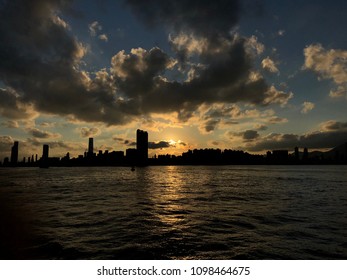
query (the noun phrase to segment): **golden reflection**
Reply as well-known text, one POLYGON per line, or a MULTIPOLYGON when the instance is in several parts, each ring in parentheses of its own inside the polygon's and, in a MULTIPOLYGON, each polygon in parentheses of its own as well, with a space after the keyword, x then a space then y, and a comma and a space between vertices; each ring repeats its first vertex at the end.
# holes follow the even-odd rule
POLYGON ((160 180, 160 188, 153 189, 149 197, 153 203, 156 217, 171 230, 183 230, 186 228, 188 220, 188 214, 190 213, 189 194, 187 191, 185 181, 185 175, 182 169, 176 166, 167 166, 162 168, 158 179, 160 180))

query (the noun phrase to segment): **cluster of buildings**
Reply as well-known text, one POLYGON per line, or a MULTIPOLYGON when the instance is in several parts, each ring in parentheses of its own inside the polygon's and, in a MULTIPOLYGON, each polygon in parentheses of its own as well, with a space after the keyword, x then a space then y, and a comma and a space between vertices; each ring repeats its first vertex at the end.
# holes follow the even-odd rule
POLYGON ((148 132, 138 129, 136 132, 136 148, 130 148, 125 151, 102 151, 94 152, 94 139, 89 137, 88 150, 82 155, 80 155, 76 158, 70 158, 69 152, 63 158, 55 157, 49 157, 49 147, 47 144, 43 145, 42 156, 38 159, 38 155, 25 158, 20 162, 18 160, 19 141, 15 141, 11 151, 11 157, 4 158, 3 166, 37 166, 41 167, 58 166, 136 166, 159 165, 216 165, 239 164, 337 164, 347 164, 347 143, 345 143, 344 154, 342 157, 336 150, 333 158, 324 158, 324 153, 317 155, 309 154, 308 149, 304 148, 302 153, 297 146, 291 154, 288 150, 275 150, 264 155, 253 155, 243 151, 212 149, 199 149, 189 150, 180 156, 170 155, 161 155, 148 158, 148 132))
POLYGON ((145 166, 148 165, 148 133, 138 129, 136 133, 136 148, 131 148, 127 149, 125 154, 123 151, 115 151, 109 152, 108 150, 104 151, 99 150, 97 154, 94 151, 94 139, 89 137, 88 148, 84 155, 80 155, 76 158, 70 158, 70 154, 68 152, 63 158, 55 157, 49 157, 49 145, 45 144, 43 145, 42 156, 39 158, 37 154, 30 157, 24 157, 22 161, 18 161, 19 151, 19 142, 15 141, 11 149, 11 158, 7 157, 4 159, 3 166, 15 167, 16 166, 37 166, 41 167, 56 166, 99 166, 116 165, 120 166, 129 165, 145 166))

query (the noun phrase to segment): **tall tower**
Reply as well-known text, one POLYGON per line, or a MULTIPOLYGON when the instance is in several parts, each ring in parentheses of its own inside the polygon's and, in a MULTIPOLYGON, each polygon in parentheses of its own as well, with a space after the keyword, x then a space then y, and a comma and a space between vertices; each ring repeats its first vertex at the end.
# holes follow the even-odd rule
POLYGON ((89 138, 88 152, 87 155, 88 157, 92 157, 93 155, 94 148, 93 145, 93 138, 89 138))
POLYGON ((19 142, 17 141, 15 141, 13 147, 12 145, 11 154, 11 164, 15 165, 16 164, 18 163, 18 148, 19 142))
MULTIPOLYGON (((42 160, 47 161, 49 157, 49 145, 45 144, 44 146, 43 144, 43 149, 42 160)), ((33 156, 32 159, 33 161, 33 156)))
POLYGON ((137 160, 139 165, 147 165, 148 157, 148 133, 139 129, 137 131, 137 135, 136 139, 137 139, 136 143, 137 155, 137 160))

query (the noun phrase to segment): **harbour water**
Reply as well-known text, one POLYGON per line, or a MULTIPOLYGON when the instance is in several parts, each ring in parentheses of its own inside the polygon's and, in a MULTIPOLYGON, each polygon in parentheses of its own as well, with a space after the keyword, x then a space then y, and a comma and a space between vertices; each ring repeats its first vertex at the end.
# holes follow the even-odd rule
POLYGON ((1 228, 0 255, 2 259, 347 259, 347 166, 169 166, 155 167, 151 166, 133 171, 126 167, 40 168, 0 168, 0 220, 1 228))

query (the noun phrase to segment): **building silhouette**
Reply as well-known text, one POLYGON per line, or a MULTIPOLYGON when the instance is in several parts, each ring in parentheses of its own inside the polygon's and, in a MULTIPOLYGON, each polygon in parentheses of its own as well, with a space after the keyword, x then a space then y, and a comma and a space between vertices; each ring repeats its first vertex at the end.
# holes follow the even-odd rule
POLYGON ((23 161, 18 162, 19 150, 18 151, 19 144, 16 140, 11 148, 11 156, 4 158, 3 164, 0 161, 0 166, 10 167, 21 166, 37 166, 45 168, 52 166, 129 166, 168 165, 223 165, 246 164, 343 164, 347 164, 347 142, 326 152, 315 151, 310 153, 306 147, 300 152, 300 147, 295 147, 293 151, 283 150, 277 150, 269 151, 264 155, 258 155, 250 154, 241 150, 219 149, 199 149, 189 150, 179 155, 169 155, 171 154, 156 155, 150 159, 148 156, 149 145, 148 138, 148 132, 138 129, 136 132, 136 148, 129 148, 125 151, 114 151, 110 152, 107 150, 94 153, 94 138, 89 138, 88 149, 84 151, 84 154, 71 159, 69 151, 64 157, 49 157, 49 147, 47 144, 43 145, 42 156, 38 161, 38 154, 27 157, 23 157, 23 161))
POLYGON ((89 138, 89 143, 88 148, 87 157, 93 157, 94 153, 94 151, 93 138, 89 138))
MULTIPOLYGON (((49 145, 45 144, 44 146, 43 144, 43 150, 42 159, 44 160, 48 160, 49 156, 49 145)), ((33 161, 33 158, 32 159, 33 161)))
POLYGON ((11 154, 11 165, 17 165, 18 161, 18 150, 19 142, 17 141, 15 141, 13 147, 12 145, 11 154))
POLYGON ((147 165, 148 163, 148 133, 139 129, 138 128, 136 135, 136 140, 137 160, 137 164, 140 165, 147 165))
MULTIPOLYGON (((42 158, 41 156, 39 167, 42 168, 48 168, 49 166, 49 145, 45 144, 43 146, 42 158)), ((32 155, 32 164, 34 159, 32 155)))

